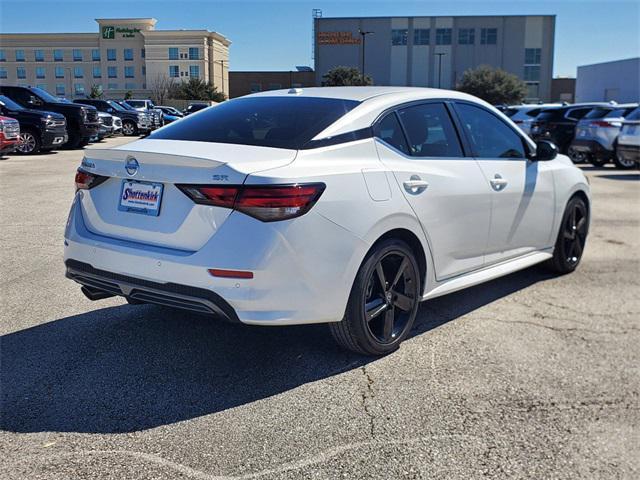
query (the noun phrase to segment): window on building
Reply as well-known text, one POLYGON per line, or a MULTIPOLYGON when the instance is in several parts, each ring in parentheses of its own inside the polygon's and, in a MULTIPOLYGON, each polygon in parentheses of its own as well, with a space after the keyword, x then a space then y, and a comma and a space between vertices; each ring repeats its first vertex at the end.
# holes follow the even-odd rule
POLYGON ((197 65, 190 65, 189 68, 189 73, 190 77, 199 78, 199 66, 197 65))
POLYGON ((123 53, 124 55, 124 60, 127 61, 133 61, 133 49, 129 48, 125 48, 123 53))
POLYGON ((98 49, 92 49, 92 61, 100 61, 101 59, 100 50, 98 49))
POLYGON ((178 65, 170 65, 169 68, 169 77, 176 78, 177 78, 180 76, 179 67, 178 65))
POLYGON ((75 95, 84 95, 85 91, 85 89, 84 84, 80 83, 75 83, 74 86, 74 91, 75 95))
POLYGON ((536 83, 528 83, 526 84, 527 88, 527 97, 526 95, 527 100, 535 100, 539 99, 539 83, 535 82, 536 83))
POLYGON ((200 58, 200 52, 199 54, 200 49, 197 47, 190 47, 189 50, 189 59, 192 60, 199 60, 200 58))
POLYGON ((414 29, 414 45, 429 45, 430 29, 414 29))
POLYGON ((79 49, 73 49, 73 61, 82 61, 83 59, 82 51, 79 49))
POLYGON ((262 91, 262 88, 261 83, 251 83, 250 88, 250 92, 252 93, 256 93, 262 91))
POLYGON ((36 49, 35 51, 34 49, 34 57, 36 62, 40 62, 44 61, 44 50, 40 49, 36 49))
POLYGON ((55 67, 55 78, 64 78, 64 68, 62 67, 55 67))
POLYGON ((16 50, 15 51, 15 57, 16 61, 25 61, 25 54, 24 50, 20 49, 16 50))
POLYGON ((134 83, 125 83, 125 89, 129 90, 136 89, 136 84, 134 83))
POLYGON ((419 157, 463 157, 462 150, 455 129, 444 104, 440 103, 430 103, 407 108, 397 111, 407 134, 411 155, 419 157))
POLYGON ((169 59, 171 60, 175 60, 179 59, 179 49, 176 47, 169 47, 168 51, 169 59))
POLYGON ((539 65, 541 62, 541 48, 525 48, 525 56, 524 65, 539 65))
POLYGON ((55 49, 53 53, 54 53, 54 61, 58 62, 62 62, 64 59, 63 49, 55 49))
POLYGON ((480 158, 525 158, 524 146, 521 137, 510 127, 496 116, 482 108, 467 104, 460 103, 456 105, 456 109, 459 113, 464 128, 466 128, 470 136, 476 155, 480 158))
POLYGON ((108 78, 117 78, 117 67, 113 66, 109 66, 108 69, 108 78))
POLYGON ((93 78, 101 78, 101 67, 99 66, 94 66, 92 69, 92 74, 93 78))
POLYGON ((452 28, 440 28, 436 30, 436 45, 451 45, 452 41, 452 28))
POLYGON ((145 48, 142 48, 141 51, 141 58, 146 58, 146 52, 145 48))
POLYGON ((118 89, 118 84, 116 83, 108 83, 108 89, 110 90, 114 90, 118 89))
POLYGON ((124 69, 125 78, 134 78, 135 76, 134 67, 132 66, 125 66, 124 69))
POLYGON ((407 29, 393 29, 392 32, 392 45, 396 46, 407 45, 407 41, 408 31, 407 29))
POLYGON ((45 68, 43 67, 36 67, 36 78, 39 79, 44 79, 45 77, 45 68))
POLYGON ((146 66, 142 66, 141 68, 141 72, 142 76, 146 76, 146 66))
POLYGON ((462 28, 458 30, 458 44, 465 45, 471 45, 475 44, 475 28, 462 28))
POLYGON ((117 58, 116 49, 107 49, 107 60, 110 61, 116 61, 117 58))
POLYGON ((19 79, 26 79, 26 71, 25 67, 17 67, 16 71, 18 80, 19 79))
POLYGON ((74 78, 83 78, 84 76, 84 71, 83 67, 74 67, 74 78))
POLYGON ((538 65, 526 65, 528 66, 524 66, 524 80, 527 81, 539 81, 540 79, 540 66, 538 65))
POLYGON ((56 95, 60 96, 64 96, 65 94, 65 85, 62 83, 57 83, 55 87, 55 91, 56 95))
POLYGON ((6 62, 6 53, 4 49, 0 49, 0 62, 6 62))
POLYGON ((481 28, 481 44, 488 44, 493 45, 497 44, 497 28, 481 28))
POLYGON ((1 67, 3 68, 0 68, 0 79, 4 79, 8 78, 7 69, 5 67, 1 67))

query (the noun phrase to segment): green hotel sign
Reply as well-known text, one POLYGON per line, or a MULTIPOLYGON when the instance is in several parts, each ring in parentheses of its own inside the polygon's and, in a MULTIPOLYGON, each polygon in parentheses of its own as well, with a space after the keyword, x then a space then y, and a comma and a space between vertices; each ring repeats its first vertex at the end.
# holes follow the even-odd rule
POLYGON ((140 28, 129 28, 109 26, 102 26, 102 39, 115 39, 115 34, 117 33, 122 34, 122 38, 134 38, 135 34, 140 32, 140 28))

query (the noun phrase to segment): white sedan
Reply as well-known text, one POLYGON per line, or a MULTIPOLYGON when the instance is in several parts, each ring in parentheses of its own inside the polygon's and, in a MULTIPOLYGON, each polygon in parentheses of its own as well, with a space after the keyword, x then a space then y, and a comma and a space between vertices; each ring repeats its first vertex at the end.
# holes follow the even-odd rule
POLYGON ((549 142, 532 143, 504 114, 475 97, 453 91, 398 87, 336 87, 272 91, 235 99, 194 114, 143 139, 112 149, 88 148, 76 176, 77 191, 65 232, 65 261, 68 277, 81 284, 86 296, 94 300, 120 294, 131 303, 153 303, 190 310, 253 325, 327 323, 339 345, 363 354, 378 355, 393 351, 408 336, 421 302, 546 261, 558 273, 572 272, 579 264, 588 232, 591 196, 585 176, 549 142))

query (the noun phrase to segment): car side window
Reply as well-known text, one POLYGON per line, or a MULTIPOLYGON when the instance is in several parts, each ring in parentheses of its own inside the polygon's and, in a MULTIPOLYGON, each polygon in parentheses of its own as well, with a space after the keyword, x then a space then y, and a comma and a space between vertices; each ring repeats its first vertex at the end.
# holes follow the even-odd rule
POLYGON ((19 88, 12 88, 9 92, 10 95, 12 95, 12 99, 18 103, 24 106, 29 106, 29 102, 32 96, 30 92, 26 90, 19 88))
POLYGON ((477 158, 511 158, 522 159, 526 158, 522 138, 511 128, 497 117, 485 109, 464 103, 457 103, 456 108, 464 128, 468 131, 477 158))
POLYGON ((427 103, 401 109, 397 112, 408 137, 410 154, 419 157, 460 157, 464 156, 458 137, 448 112, 443 103, 427 103))
POLYGON ((409 149, 401 126, 396 115, 393 111, 392 113, 388 114, 378 124, 376 131, 376 136, 388 144, 400 151, 408 155, 409 153, 409 149))

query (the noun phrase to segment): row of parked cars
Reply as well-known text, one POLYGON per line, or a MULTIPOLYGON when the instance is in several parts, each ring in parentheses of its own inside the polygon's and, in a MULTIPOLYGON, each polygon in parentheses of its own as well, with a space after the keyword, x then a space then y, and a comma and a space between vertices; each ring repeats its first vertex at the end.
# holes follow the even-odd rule
POLYGON ((611 161, 620 169, 630 169, 640 166, 640 109, 638 103, 625 104, 596 102, 597 103, 521 105, 500 107, 502 111, 508 116, 527 134, 535 140, 549 140, 556 144, 561 152, 567 155, 576 163, 589 162, 596 166, 602 166, 611 161))
POLYGON ((39 88, 32 87, 0 85, 0 153, 11 153, 32 154, 49 151, 60 148, 80 148, 90 143, 118 134, 133 136, 146 135, 158 128, 181 118, 185 115, 210 105, 197 102, 189 105, 185 111, 181 112, 171 106, 156 106, 151 100, 145 99, 111 100, 88 98, 68 99, 56 97, 39 88))

